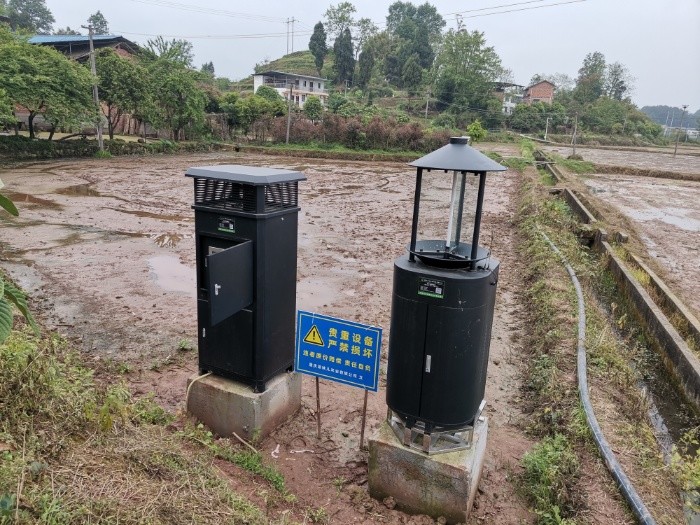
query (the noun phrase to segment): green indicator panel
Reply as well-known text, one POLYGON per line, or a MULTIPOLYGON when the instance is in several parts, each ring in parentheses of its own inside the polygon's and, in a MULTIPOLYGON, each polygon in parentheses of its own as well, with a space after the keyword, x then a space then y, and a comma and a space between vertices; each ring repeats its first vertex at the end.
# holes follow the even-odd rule
POLYGON ((420 278, 419 284, 418 295, 430 297, 440 299, 444 299, 445 287, 445 281, 440 280, 436 279, 424 278, 420 278))
POLYGON ((218 231, 228 233, 236 233, 236 228, 234 219, 230 217, 220 217, 218 221, 218 231))

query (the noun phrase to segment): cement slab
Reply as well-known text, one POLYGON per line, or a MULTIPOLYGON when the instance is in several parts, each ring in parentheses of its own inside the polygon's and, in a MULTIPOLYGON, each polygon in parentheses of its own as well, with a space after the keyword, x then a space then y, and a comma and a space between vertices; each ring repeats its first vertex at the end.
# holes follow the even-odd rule
POLYGON ((292 372, 285 372, 268 381, 264 393, 255 393, 250 386, 219 376, 211 375, 198 380, 189 386, 198 376, 193 376, 188 379, 189 397, 187 401, 187 410, 216 434, 223 437, 231 436, 234 432, 244 439, 253 441, 261 439, 266 436, 301 408, 301 395, 302 375, 292 372))
POLYGON ((487 417, 475 425, 473 445, 470 449, 440 454, 428 455, 421 451, 404 446, 397 438, 388 423, 384 421, 374 436, 369 440, 369 474, 368 478, 370 495, 375 499, 383 500, 391 495, 399 509, 412 514, 424 514, 435 518, 444 517, 449 524, 465 523, 472 508, 484 462, 488 428, 487 417))

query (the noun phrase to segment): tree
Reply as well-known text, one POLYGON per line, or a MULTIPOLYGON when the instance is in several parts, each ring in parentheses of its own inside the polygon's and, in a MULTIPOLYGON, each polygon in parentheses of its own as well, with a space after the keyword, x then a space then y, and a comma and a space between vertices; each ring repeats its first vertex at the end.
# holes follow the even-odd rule
POLYGON ((451 110, 459 112, 467 108, 480 109, 486 109, 488 101, 491 97, 493 85, 502 70, 501 61, 493 47, 487 46, 483 33, 476 31, 471 32, 450 30, 445 36, 443 43, 436 58, 433 72, 435 80, 435 90, 438 100, 438 106, 446 107, 451 105, 451 110))
POLYGON ((579 71, 574 92, 574 98, 582 104, 591 103, 598 99, 604 92, 604 87, 606 67, 605 57, 602 53, 597 52, 587 54, 579 71))
POLYGON ((354 58, 351 34, 349 28, 345 28, 335 42, 334 47, 334 51, 335 59, 334 66, 336 77, 336 83, 344 83, 345 81, 352 80, 355 62, 354 58))
POLYGON ((355 49, 355 57, 356 59, 367 41, 378 33, 378 27, 368 18, 360 18, 356 24, 356 36, 354 45, 355 49))
POLYGON ((107 118, 109 138, 114 139, 114 127, 124 113, 135 113, 142 106, 148 90, 146 70, 133 59, 120 57, 115 51, 110 48, 98 51, 96 55, 96 67, 99 80, 99 91, 103 114, 107 118))
POLYGON ((314 30, 309 42, 309 49, 314 57, 315 65, 320 77, 324 61, 328 51, 326 40, 326 33, 322 22, 318 22, 314 27, 314 30))
POLYGON ((80 35, 82 34, 78 31, 74 30, 69 26, 64 27, 66 28, 60 28, 54 31, 53 35, 80 35))
POLYGON ((314 122, 320 120, 323 114, 323 106, 319 97, 315 96, 309 96, 304 103, 303 110, 306 117, 314 122))
POLYGON ((29 113, 29 127, 30 137, 34 138, 34 119, 41 114, 54 126, 77 124, 93 120, 96 115, 96 110, 91 97, 92 77, 87 69, 49 47, 37 46, 13 38, 7 39, 0 38, 0 88, 5 90, 12 103, 25 108, 29 113))
POLYGON ((94 34, 99 35, 108 35, 109 33, 108 23, 106 19, 99 10, 90 16, 87 20, 88 25, 92 25, 94 34))
POLYGON ((634 80, 629 71, 623 64, 616 62, 608 65, 606 69, 604 90, 606 95, 611 98, 620 101, 624 99, 632 90, 634 80))
POLYGON ((286 114, 286 104, 284 99, 277 90, 269 86, 262 85, 256 90, 256 95, 268 101, 271 106, 265 110, 276 116, 281 116, 286 114))
POLYGON ((348 30, 355 25, 353 14, 356 12, 356 7, 351 3, 346 1, 340 3, 336 6, 331 5, 324 14, 326 21, 325 28, 329 37, 337 39, 346 29, 348 30))
POLYGON ((212 61, 202 64, 200 71, 204 74, 211 77, 215 77, 215 70, 214 65, 212 61))
POLYGON ((401 75, 402 85, 412 91, 414 91, 420 85, 423 74, 423 68, 420 66, 418 54, 412 54, 405 63, 402 69, 401 75))
POLYGON ((149 68, 149 75, 151 79, 153 98, 155 102, 155 111, 149 115, 150 121, 170 129, 174 140, 180 140, 181 132, 187 128, 195 131, 203 124, 206 101, 206 96, 197 83, 196 73, 183 67, 178 67, 165 61, 160 61, 153 67, 149 68))
POLYGON ((480 142, 487 134, 487 130, 483 128, 483 127, 479 119, 475 119, 467 128, 467 133, 470 138, 475 142, 480 142))
POLYGON ((375 61, 374 49, 368 45, 368 48, 362 51, 359 56, 358 65, 358 70, 355 76, 355 84, 356 86, 364 89, 370 82, 375 61))
POLYGON ((0 87, 0 126, 4 126, 15 123, 15 120, 12 103, 5 90, 0 87))
POLYGON ((156 39, 148 40, 145 48, 142 52, 142 58, 147 61, 153 61, 157 59, 162 59, 170 62, 176 65, 187 67, 192 67, 193 55, 192 44, 185 40, 171 39, 173 40, 165 40, 162 36, 158 36, 156 39))
POLYGON ((13 30, 22 29, 32 32, 43 34, 50 34, 53 24, 55 20, 51 12, 45 5, 45 0, 8 0, 6 7, 6 13, 10 20, 10 25, 13 30))

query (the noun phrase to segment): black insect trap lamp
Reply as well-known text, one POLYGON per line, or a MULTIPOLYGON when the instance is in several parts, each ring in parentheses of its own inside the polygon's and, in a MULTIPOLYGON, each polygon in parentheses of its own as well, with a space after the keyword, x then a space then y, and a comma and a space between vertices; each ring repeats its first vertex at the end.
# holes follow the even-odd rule
MULTIPOLYGON (((484 406, 484 395, 499 262, 478 244, 487 172, 507 169, 470 146, 468 137, 452 137, 449 144, 411 163, 417 170, 411 240, 408 252, 395 261, 387 378, 387 402, 389 409, 389 422, 402 443, 430 454, 468 448, 471 444, 475 424, 484 406), (451 203, 445 239, 417 240, 423 176, 426 171, 442 178, 442 172, 452 173, 451 203), (476 208, 466 209, 465 200, 476 208)), ((435 191, 425 186, 424 201, 435 201, 435 191)), ((434 210, 425 209, 426 218, 435 218, 434 210)))

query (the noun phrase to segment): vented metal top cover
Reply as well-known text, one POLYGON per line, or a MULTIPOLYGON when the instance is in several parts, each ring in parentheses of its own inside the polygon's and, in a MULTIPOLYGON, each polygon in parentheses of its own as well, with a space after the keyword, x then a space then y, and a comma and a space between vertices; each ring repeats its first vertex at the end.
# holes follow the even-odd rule
POLYGON ((229 181, 258 186, 285 182, 302 181, 307 179, 303 173, 291 170, 239 165, 216 165, 212 166, 191 167, 186 171, 186 176, 191 177, 229 181))
POLYGON ((450 143, 410 163, 411 166, 427 169, 433 169, 453 171, 479 172, 498 171, 505 171, 507 168, 496 162, 467 144, 467 137, 451 137, 450 143))

